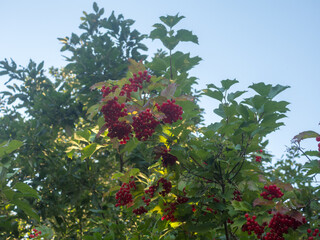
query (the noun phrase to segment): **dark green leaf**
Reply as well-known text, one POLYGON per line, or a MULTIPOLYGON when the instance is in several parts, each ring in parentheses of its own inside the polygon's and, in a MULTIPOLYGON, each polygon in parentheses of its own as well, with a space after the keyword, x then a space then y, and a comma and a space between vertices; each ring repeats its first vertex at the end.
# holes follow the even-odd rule
POLYGON ((176 37, 179 41, 192 42, 198 44, 198 37, 195 35, 191 33, 193 32, 188 30, 182 29, 177 31, 176 37))
POLYGON ((222 87, 226 90, 227 90, 233 85, 239 82, 240 81, 238 81, 234 79, 235 80, 225 79, 227 80, 223 80, 221 81, 222 87))
POLYGON ((177 24, 181 19, 186 18, 183 16, 179 16, 178 17, 179 13, 174 16, 172 15, 162 16, 160 18, 160 20, 164 23, 169 27, 171 28, 177 24))
POLYGON ((205 95, 218 100, 221 102, 223 98, 223 93, 219 91, 215 90, 216 91, 213 91, 209 89, 204 89, 201 91, 205 92, 201 95, 205 95))
POLYGON ((252 85, 248 87, 251 88, 257 92, 259 94, 264 97, 267 97, 269 94, 271 90, 272 85, 268 84, 266 85, 265 83, 261 82, 260 83, 252 84, 252 85))
POLYGON ((278 85, 275 86, 271 88, 270 93, 269 91, 268 97, 272 99, 277 95, 283 91, 288 88, 291 88, 288 86, 283 86, 278 84, 278 85))

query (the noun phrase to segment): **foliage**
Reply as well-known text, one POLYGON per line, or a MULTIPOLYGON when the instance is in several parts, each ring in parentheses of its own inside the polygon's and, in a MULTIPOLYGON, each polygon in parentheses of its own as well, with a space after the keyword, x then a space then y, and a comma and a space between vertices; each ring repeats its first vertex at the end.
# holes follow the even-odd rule
POLYGON ((306 239, 309 233, 306 228, 317 228, 319 224, 319 187, 313 180, 319 172, 319 151, 304 151, 300 145, 305 138, 319 138, 319 133, 308 131, 298 134, 286 157, 271 165, 272 156, 267 151, 268 135, 282 127, 289 103, 275 98, 289 86, 255 83, 242 91, 232 91, 233 86, 239 81, 227 79, 218 84, 208 84, 206 89, 199 91, 194 88, 198 78, 189 76, 189 71, 201 61, 200 57, 174 50, 178 44, 187 42, 198 44, 198 37, 186 29, 175 30, 176 25, 185 17, 177 15, 160 17, 161 23, 156 23, 153 30, 148 37, 161 42, 166 50, 159 50, 148 62, 140 51, 148 49, 142 42, 147 36, 131 29, 134 21, 112 13, 109 18, 103 18, 104 10, 93 3, 94 13, 85 13, 80 28, 84 32, 79 35, 72 33, 70 37, 59 38, 68 63, 62 70, 51 68, 48 76, 44 69, 44 63, 37 64, 31 60, 27 67, 18 67, 14 61, 0 61, 1 75, 8 76, 7 91, 2 92, 3 96, 0 123, 1 193, 1 209, 0 228, 6 238, 24 237, 27 232, 30 238, 36 233, 27 226, 34 225, 45 239, 222 239, 254 239, 258 237, 266 239, 306 239), (213 111, 221 120, 204 127, 202 123, 202 110, 197 103, 203 94, 218 104, 213 111), (307 163, 297 163, 302 155, 307 157, 307 163), (269 238, 275 231, 278 235, 269 238))

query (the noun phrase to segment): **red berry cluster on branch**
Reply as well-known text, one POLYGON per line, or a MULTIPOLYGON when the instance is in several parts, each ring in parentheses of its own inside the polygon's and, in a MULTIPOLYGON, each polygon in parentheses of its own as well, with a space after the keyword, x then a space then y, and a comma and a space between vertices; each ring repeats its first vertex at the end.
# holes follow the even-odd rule
POLYGON ((32 229, 32 231, 33 233, 28 236, 31 238, 35 238, 42 234, 42 232, 37 230, 38 229, 33 228, 35 229, 32 229))
POLYGON ((124 96, 126 93, 127 98, 130 99, 131 97, 131 92, 136 92, 139 90, 137 89, 142 89, 142 87, 143 81, 150 82, 151 76, 152 75, 148 75, 148 71, 144 71, 143 74, 140 70, 138 73, 138 75, 134 73, 133 76, 133 78, 129 78, 130 84, 125 84, 122 88, 120 92, 120 96, 124 96))
MULTIPOLYGON (((150 109, 147 109, 139 113, 138 116, 134 116, 131 124, 127 122, 131 120, 123 121, 119 119, 128 115, 125 103, 120 104, 116 96, 112 99, 107 101, 105 105, 101 109, 106 123, 105 126, 109 131, 108 136, 111 138, 117 138, 120 140, 120 144, 125 144, 130 138, 132 132, 132 128, 134 129, 136 136, 139 141, 146 141, 155 131, 155 129, 161 122, 155 118, 150 109)), ((130 84, 124 84, 120 91, 119 96, 126 96, 128 102, 131 98, 131 92, 137 92, 138 90, 143 88, 143 81, 150 82, 151 77, 147 71, 141 72, 141 71, 137 74, 133 74, 133 78, 129 78, 130 84)), ((156 104, 157 109, 165 115, 163 122, 171 124, 182 118, 181 116, 183 112, 181 107, 175 103, 175 100, 166 100, 168 101, 161 104, 163 105, 156 104)), ((103 86, 101 90, 105 99, 110 93, 114 93, 119 86, 115 85, 116 86, 109 87, 103 86)))
POLYGON ((261 239, 262 235, 264 232, 265 226, 266 228, 267 223, 263 223, 262 226, 256 221, 256 217, 254 214, 251 219, 248 213, 247 214, 246 212, 245 217, 247 220, 247 221, 242 227, 242 231, 248 233, 248 235, 251 235, 253 233, 258 237, 256 238, 261 239))
MULTIPOLYGON (((170 220, 171 222, 175 222, 177 220, 174 215, 175 211, 177 207, 175 207, 179 204, 175 202, 171 202, 173 203, 170 203, 169 207, 164 209, 164 212, 167 213, 163 215, 161 219, 162 221, 165 220, 169 221, 170 220)), ((166 206, 166 203, 165 204, 166 206)))
POLYGON ((241 192, 239 190, 235 189, 233 193, 234 197, 233 196, 233 200, 240 201, 242 201, 241 192))
POLYGON ((142 206, 138 208, 133 210, 133 213, 137 215, 141 215, 148 212, 148 210, 146 209, 142 206))
POLYGON ((104 115, 105 122, 106 122, 105 126, 107 127, 109 132, 108 135, 111 138, 117 138, 123 142, 124 144, 129 138, 129 136, 132 130, 130 124, 127 123, 123 121, 119 121, 119 118, 127 116, 127 109, 125 109, 125 104, 121 104, 117 101, 118 99, 119 98, 115 97, 114 98, 110 100, 102 107, 101 111, 104 115))
POLYGON ((177 157, 173 155, 168 153, 169 151, 170 153, 170 148, 169 150, 167 149, 163 149, 165 150, 161 153, 162 159, 163 168, 164 167, 166 167, 174 165, 178 159, 177 158, 177 157))
POLYGON ((111 92, 115 92, 115 90, 119 87, 116 85, 112 87, 113 88, 103 86, 101 90, 101 91, 103 94, 103 98, 109 95, 111 92))
POLYGON ((162 178, 158 180, 157 187, 159 186, 159 183, 162 183, 163 191, 159 192, 159 194, 163 196, 163 197, 169 193, 171 192, 172 185, 171 182, 166 180, 167 179, 162 178))
POLYGON ((161 104, 163 105, 156 104, 156 106, 160 112, 164 113, 165 114, 165 118, 163 120, 164 123, 167 123, 172 124, 172 123, 182 119, 181 115, 183 114, 182 106, 181 108, 179 105, 175 104, 175 100, 166 100, 168 101, 161 104))
MULTIPOLYGON (((256 156, 255 159, 256 162, 261 162, 262 157, 260 156, 256 156)), ((261 149, 260 148, 259 152, 262 153, 264 151, 261 149)), ((258 152, 258 151, 257 151, 257 152, 258 152)))
POLYGON ((278 213, 274 214, 272 219, 270 221, 268 227, 270 228, 270 232, 269 232, 264 236, 263 240, 284 240, 283 234, 287 234, 290 227, 294 230, 296 230, 302 223, 288 215, 278 213))
POLYGON ((155 119, 149 108, 148 107, 145 111, 138 113, 140 114, 136 117, 133 117, 133 121, 132 125, 134 129, 136 136, 139 141, 145 141, 151 136, 152 136, 155 131, 155 128, 161 123, 155 119))
POLYGON ((146 191, 145 189, 145 193, 149 195, 150 198, 153 198, 154 197, 154 193, 157 189, 157 186, 151 185, 153 186, 150 186, 146 191))
POLYGON ((264 189, 267 190, 263 192, 259 195, 261 196, 265 199, 269 200, 273 200, 275 198, 280 198, 284 195, 281 191, 280 188, 279 188, 275 185, 271 185, 269 186, 264 186, 264 189))
POLYGON ((115 197, 118 202, 117 203, 115 206, 117 207, 120 206, 124 206, 132 202, 133 202, 133 197, 130 191, 132 188, 136 189, 136 185, 134 181, 132 180, 128 182, 130 183, 123 183, 120 189, 116 194, 116 197, 115 197))
POLYGON ((307 232, 313 236, 309 236, 308 239, 309 240, 315 240, 317 236, 318 235, 320 239, 320 235, 319 230, 318 228, 314 229, 313 233, 312 230, 310 228, 306 230, 308 231, 307 232))
POLYGON ((208 198, 213 198, 214 201, 218 203, 221 201, 217 198, 216 198, 214 194, 210 194, 212 195, 208 195, 208 198))

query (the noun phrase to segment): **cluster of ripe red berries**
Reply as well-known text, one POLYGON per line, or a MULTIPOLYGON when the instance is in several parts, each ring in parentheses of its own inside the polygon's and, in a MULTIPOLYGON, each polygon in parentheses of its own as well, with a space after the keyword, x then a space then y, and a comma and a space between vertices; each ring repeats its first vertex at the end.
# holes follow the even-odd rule
POLYGON ((247 220, 247 221, 242 227, 242 231, 248 233, 248 235, 251 235, 253 233, 258 237, 256 238, 261 239, 262 235, 264 232, 264 230, 267 225, 267 224, 265 221, 262 225, 262 226, 256 221, 256 217, 254 214, 251 219, 248 213, 247 214, 246 212, 245 217, 247 220))
MULTIPOLYGON (((255 159, 256 162, 261 162, 262 157, 260 156, 256 156, 255 159)), ((261 149, 258 151, 261 153, 264 151, 261 149)))
POLYGON ((123 142, 125 143, 129 138, 129 136, 132 130, 131 125, 124 121, 119 121, 119 118, 127 116, 127 109, 125 109, 125 103, 119 104, 118 99, 119 98, 115 97, 114 98, 110 100, 102 107, 101 111, 104 115, 105 123, 106 121, 105 126, 107 127, 109 132, 108 135, 111 138, 117 138, 123 142))
POLYGON ((319 142, 318 145, 318 150, 320 153, 320 136, 318 136, 317 138, 316 136, 316 141, 319 142))
POLYGON ((233 200, 240 201, 242 201, 241 192, 239 190, 235 189, 233 193, 234 197, 233 196, 233 200))
POLYGON ((32 229, 32 231, 33 233, 28 236, 31 238, 35 238, 42 234, 42 232, 37 230, 38 229, 32 229))
MULTIPOLYGON (((170 203, 168 207, 164 209, 164 213, 165 212, 167 213, 163 215, 161 219, 162 221, 165 220, 173 222, 177 220, 174 215, 176 209, 178 205, 183 204, 189 201, 189 199, 190 198, 186 197, 187 192, 186 194, 185 187, 183 190, 183 195, 185 196, 178 196, 176 200, 175 201, 170 203)), ((192 205, 192 210, 195 211, 195 207, 196 206, 192 205)), ((164 203, 164 206, 167 206, 167 203, 164 203)))
POLYGON ((214 194, 210 194, 212 195, 208 195, 208 198, 213 198, 214 201, 218 203, 221 201, 217 198, 216 198, 214 194))
POLYGON ((312 236, 310 236, 309 235, 308 240, 315 240, 315 237, 317 237, 317 235, 320 237, 319 229, 317 228, 313 230, 313 233, 311 229, 307 229, 308 234, 312 234, 312 236))
POLYGON ((303 218, 303 223, 300 222, 288 215, 277 213, 276 213, 270 221, 268 227, 270 228, 270 232, 269 232, 264 236, 263 240, 285 240, 285 239, 282 234, 287 234, 290 227, 294 230, 295 230, 301 225, 306 222, 305 218, 303 218))
POLYGON ((177 157, 173 155, 168 153, 169 151, 170 153, 170 149, 168 150, 169 149, 164 149, 162 153, 161 152, 162 160, 163 167, 166 167, 174 165, 178 159, 177 158, 177 157))
MULTIPOLYGON (((153 115, 150 109, 140 112, 138 116, 133 117, 133 121, 132 125, 125 121, 119 121, 120 118, 128 115, 125 107, 125 103, 119 104, 117 96, 112 99, 107 101, 105 105, 102 107, 101 112, 103 113, 106 124, 105 125, 108 130, 108 136, 111 138, 117 138, 120 140, 120 144, 125 144, 130 138, 133 126, 136 136, 139 141, 145 141, 154 133, 155 129, 160 123, 153 115)), ((129 79, 130 84, 125 84, 121 89, 119 96, 123 96, 126 95, 127 101, 131 99, 131 92, 136 92, 143 87, 143 81, 150 82, 151 77, 146 70, 142 74, 141 70, 138 74, 133 74, 134 77, 129 79)), ((181 107, 175 103, 175 100, 166 100, 168 101, 161 104, 163 105, 156 104, 157 109, 165 115, 163 122, 171 124, 183 118, 181 116, 183 112, 181 107)), ((105 99, 110 93, 117 91, 115 90, 119 87, 116 85, 110 88, 103 86, 101 90, 105 99)))
POLYGON ((142 206, 138 208, 133 210, 133 213, 137 215, 141 215, 148 212, 148 210, 146 209, 142 206))
POLYGON ((136 92, 139 90, 137 89, 142 89, 143 80, 149 83, 151 78, 151 75, 148 75, 148 71, 144 71, 143 74, 140 70, 138 73, 138 75, 133 73, 133 78, 129 78, 130 84, 125 84, 122 88, 119 95, 123 97, 126 93, 127 99, 130 99, 131 97, 131 92, 136 92))
POLYGON ((260 194, 264 199, 271 200, 275 198, 280 198, 284 195, 281 191, 280 188, 279 188, 275 185, 271 185, 269 186, 264 186, 265 191, 260 194))
POLYGON ((167 123, 172 124, 172 123, 182 119, 181 115, 183 114, 182 106, 181 108, 179 105, 175 104, 175 100, 172 100, 172 101, 168 99, 167 102, 162 103, 161 107, 160 105, 156 103, 156 107, 157 107, 159 111, 165 114, 165 118, 163 120, 164 123, 167 123))
MULTIPOLYGON (((136 189, 136 185, 134 181, 135 180, 132 180, 128 182, 130 183, 123 183, 120 189, 116 194, 116 200, 118 201, 115 206, 117 207, 120 206, 124 206, 132 202, 133 202, 133 198, 131 192, 130 194, 130 190, 133 188, 136 189)), ((133 177, 130 178, 133 179, 133 177)))
POLYGON ((167 179, 162 178, 158 180, 157 187, 159 186, 159 183, 163 183, 162 184, 163 191, 159 192, 159 194, 163 196, 163 197, 167 195, 167 194, 171 192, 172 185, 171 182, 166 180, 167 179))
POLYGON ((138 113, 140 114, 136 117, 133 117, 133 121, 132 125, 134 129, 136 136, 139 141, 143 141, 147 140, 150 136, 152 136, 155 131, 155 129, 160 123, 159 121, 155 120, 149 108, 148 107, 145 111, 138 113))

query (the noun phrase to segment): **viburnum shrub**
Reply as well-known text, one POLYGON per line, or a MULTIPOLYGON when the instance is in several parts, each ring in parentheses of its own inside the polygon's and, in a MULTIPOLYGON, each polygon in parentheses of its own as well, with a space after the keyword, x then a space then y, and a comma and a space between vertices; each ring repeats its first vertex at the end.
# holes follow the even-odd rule
POLYGON ((107 181, 112 186, 105 195, 115 199, 114 211, 123 223, 122 227, 129 230, 123 236, 129 236, 135 239, 243 239, 286 239, 286 237, 307 236, 305 229, 311 223, 310 216, 302 209, 307 208, 301 192, 292 182, 286 182, 287 179, 275 177, 264 163, 268 161, 265 153, 268 145, 267 136, 283 125, 282 119, 286 116, 288 102, 274 99, 289 86, 254 83, 244 90, 232 91, 232 86, 238 83, 238 80, 223 79, 220 84, 208 84, 206 89, 200 91, 191 88, 197 79, 189 76, 188 71, 200 60, 180 52, 173 51, 178 41, 197 42, 197 38, 189 31, 173 31, 174 26, 183 18, 176 16, 161 17, 162 23, 154 25, 155 30, 151 32, 150 38, 161 40, 168 49, 169 54, 159 51, 151 62, 129 60, 130 64, 127 74, 124 78, 95 84, 92 89, 102 89, 102 101, 87 112, 91 117, 98 113, 99 109, 103 116, 98 119, 100 130, 94 129, 95 142, 90 144, 99 144, 99 153, 105 150, 107 155, 114 160, 118 170, 107 181), (218 121, 206 126, 202 124, 202 111, 197 104, 201 96, 209 97, 218 121), (129 176, 134 177, 134 188, 128 183, 133 181, 129 176), (121 125, 117 131, 111 127, 121 125), (243 216, 247 211, 250 215, 243 216))

